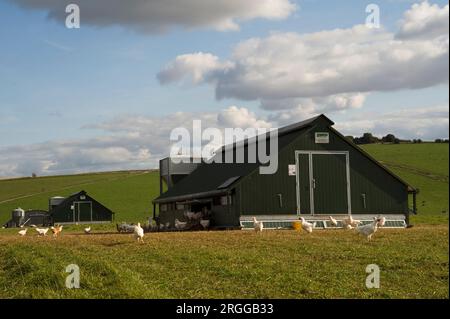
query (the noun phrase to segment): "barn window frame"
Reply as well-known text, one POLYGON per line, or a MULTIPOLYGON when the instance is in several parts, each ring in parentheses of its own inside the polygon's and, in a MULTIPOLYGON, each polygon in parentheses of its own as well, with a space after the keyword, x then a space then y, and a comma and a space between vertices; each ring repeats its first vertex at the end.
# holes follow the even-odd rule
POLYGON ((232 205, 232 196, 230 195, 222 195, 224 196, 220 196, 220 206, 225 206, 232 205))

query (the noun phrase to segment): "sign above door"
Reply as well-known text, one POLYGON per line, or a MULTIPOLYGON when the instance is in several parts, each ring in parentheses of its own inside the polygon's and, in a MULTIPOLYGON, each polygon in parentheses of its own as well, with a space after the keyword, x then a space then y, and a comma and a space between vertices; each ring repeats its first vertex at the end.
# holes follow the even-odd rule
POLYGON ((315 135, 315 143, 318 144, 329 144, 329 133, 327 132, 316 132, 315 135))

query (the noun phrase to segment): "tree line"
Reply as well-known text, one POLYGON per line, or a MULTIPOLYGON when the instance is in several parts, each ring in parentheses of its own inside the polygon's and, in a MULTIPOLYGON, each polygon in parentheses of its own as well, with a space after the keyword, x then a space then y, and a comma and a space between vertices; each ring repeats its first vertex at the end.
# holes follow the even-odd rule
MULTIPOLYGON (((346 136, 347 139, 354 143, 359 145, 363 144, 388 143, 392 144, 409 143, 419 144, 424 142, 421 138, 417 139, 407 140, 398 138, 393 134, 388 134, 380 138, 375 136, 371 133, 365 133, 360 137, 346 136)), ((438 143, 449 143, 449 139, 437 139, 433 142, 438 143)))

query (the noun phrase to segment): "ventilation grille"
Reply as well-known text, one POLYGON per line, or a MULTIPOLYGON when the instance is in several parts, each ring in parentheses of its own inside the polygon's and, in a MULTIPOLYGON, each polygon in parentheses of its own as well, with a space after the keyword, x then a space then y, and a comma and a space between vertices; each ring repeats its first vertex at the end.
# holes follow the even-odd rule
MULTIPOLYGON (((271 220, 269 221, 263 221, 264 230, 265 229, 293 229, 292 222, 293 221, 271 220)), ((254 228, 253 221, 241 221, 242 230, 243 229, 249 229, 253 230, 254 228)))
MULTIPOLYGON (((293 229, 293 220, 268 220, 266 221, 262 221, 265 229, 293 229)), ((315 229, 340 229, 344 226, 340 220, 337 226, 333 226, 330 221, 320 220, 308 220, 308 222, 315 223, 315 229)), ((405 220, 387 220, 382 228, 406 228, 407 226, 405 220)), ((254 228, 253 221, 241 221, 241 225, 242 229, 247 230, 253 230, 254 228)), ((372 220, 362 220, 361 225, 369 224, 373 222, 372 220)))

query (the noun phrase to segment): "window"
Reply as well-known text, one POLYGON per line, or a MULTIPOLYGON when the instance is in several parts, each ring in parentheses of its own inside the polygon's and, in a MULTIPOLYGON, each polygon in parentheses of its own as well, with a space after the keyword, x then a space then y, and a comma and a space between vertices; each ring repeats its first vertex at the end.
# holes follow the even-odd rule
POLYGON ((220 199, 220 205, 224 206, 227 205, 227 196, 221 196, 220 199))
POLYGON ((176 204, 176 210, 184 210, 185 209, 185 205, 183 204, 176 204))
POLYGON ((160 207, 160 211, 163 212, 167 211, 167 205, 165 204, 161 204, 160 207))
POLYGON ((221 196, 220 199, 220 205, 223 206, 232 205, 232 200, 231 196, 221 196))

